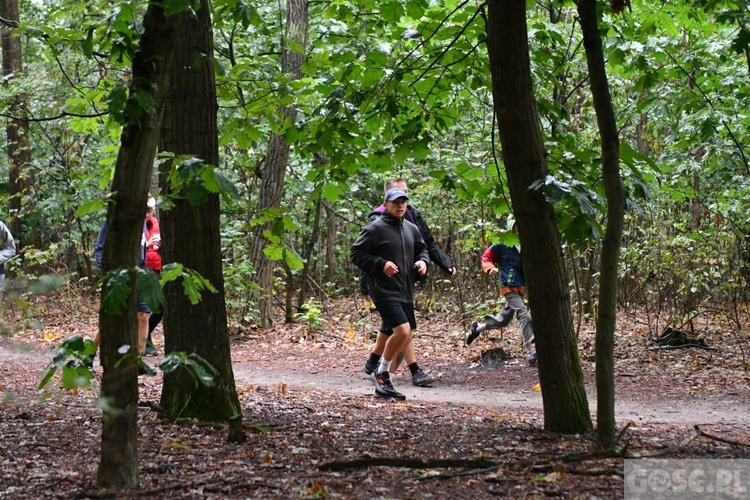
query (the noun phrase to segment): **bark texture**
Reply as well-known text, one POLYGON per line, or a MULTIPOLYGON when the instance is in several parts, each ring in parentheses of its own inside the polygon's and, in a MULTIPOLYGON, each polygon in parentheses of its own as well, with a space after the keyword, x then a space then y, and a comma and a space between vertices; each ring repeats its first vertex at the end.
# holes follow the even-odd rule
POLYGON ((146 92, 154 98, 157 110, 152 115, 147 112, 135 117, 127 113, 112 185, 112 202, 108 211, 108 232, 103 254, 103 271, 122 269, 128 273, 134 286, 121 313, 116 314, 100 309, 99 326, 101 337, 100 355, 103 368, 102 397, 106 404, 103 417, 101 452, 97 478, 98 485, 113 488, 137 487, 139 483, 137 444, 137 409, 138 395, 137 372, 137 302, 135 264, 139 262, 140 246, 149 181, 157 144, 165 91, 169 84, 169 67, 172 55, 173 18, 165 18, 160 8, 150 4, 144 17, 144 31, 133 64, 133 76, 130 93, 146 92), (118 351, 122 345, 130 345, 129 351, 123 354, 118 351))
MULTIPOLYGON (((28 122, 24 117, 24 95, 13 95, 8 104, 8 111, 11 116, 6 125, 6 131, 9 166, 9 227, 16 241, 17 252, 21 253, 22 247, 28 243, 39 248, 39 231, 32 227, 25 228, 21 216, 24 198, 33 188, 34 184, 29 167, 32 160, 30 147, 28 122)), ((3 26, 1 40, 2 48, 2 65, 5 87, 15 77, 20 76, 23 72, 21 39, 12 26, 3 26)), ((0 0, 0 18, 17 26, 20 22, 18 0, 0 0)), ((25 213, 30 214, 34 213, 30 200, 26 200, 25 213)))
MULTIPOLYGON (((261 190, 259 196, 258 214, 267 221, 255 228, 250 240, 250 257, 256 272, 255 281, 260 286, 252 298, 256 301, 259 312, 259 324, 264 328, 271 328, 273 320, 273 275, 274 263, 263 252, 269 242, 263 234, 267 231, 272 231, 277 218, 271 215, 280 207, 284 186, 284 179, 289 157, 289 145, 281 135, 272 134, 270 139, 266 157, 260 172, 261 180, 261 190)), ((298 80, 301 76, 301 67, 306 55, 294 49, 290 42, 299 47, 306 47, 308 16, 307 0, 287 0, 287 11, 284 49, 282 59, 282 69, 290 81, 298 80)), ((293 126, 296 118, 296 109, 292 106, 281 108, 280 112, 284 122, 293 126)))
MULTIPOLYGON (((174 202, 174 207, 161 210, 161 230, 164 263, 178 263, 199 273, 215 287, 216 293, 205 292, 198 303, 193 305, 185 294, 181 279, 170 283, 164 288, 167 307, 164 314, 165 348, 166 353, 175 351, 198 354, 218 371, 215 386, 209 387, 197 383, 185 368, 164 375, 161 405, 176 417, 186 417, 209 421, 225 420, 241 412, 235 386, 230 354, 222 264, 219 195, 206 192, 204 202, 193 205, 185 197, 185 189, 175 192, 166 178, 172 168, 188 168, 168 162, 160 166, 162 192, 174 202)), ((162 151, 197 158, 210 165, 219 165, 216 93, 209 0, 202 0, 196 17, 180 13, 179 29, 175 34, 175 57, 172 74, 172 84, 167 99, 160 143, 162 151)), ((202 186, 191 186, 196 189, 201 190, 202 186)))
POLYGON ((502 149, 514 213, 518 224, 529 293, 529 301, 534 323, 544 410, 545 429, 556 432, 577 433, 591 429, 591 422, 574 331, 560 236, 553 219, 553 210, 541 191, 529 190, 531 184, 547 175, 548 169, 532 86, 526 23, 526 2, 522 0, 493 0, 488 3, 487 31, 494 103, 502 149))
POLYGON ((619 167, 619 136, 607 78, 597 13, 596 0, 579 0, 578 9, 581 24, 593 99, 602 145, 602 174, 607 200, 607 215, 605 236, 602 244, 596 342, 597 429, 600 445, 606 449, 614 448, 616 438, 614 364, 614 333, 616 321, 618 265, 624 220, 624 206, 619 167))

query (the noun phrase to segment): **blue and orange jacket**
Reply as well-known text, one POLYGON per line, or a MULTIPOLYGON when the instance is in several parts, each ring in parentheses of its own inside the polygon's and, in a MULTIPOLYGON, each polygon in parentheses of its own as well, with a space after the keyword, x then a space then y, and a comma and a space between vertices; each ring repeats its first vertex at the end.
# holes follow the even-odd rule
POLYGON ((509 247, 503 244, 493 244, 482 254, 481 263, 483 272, 487 273, 491 270, 497 268, 499 271, 498 276, 498 280, 502 288, 500 292, 503 296, 512 291, 523 295, 525 290, 525 278, 523 268, 522 258, 519 250, 515 247, 509 247))

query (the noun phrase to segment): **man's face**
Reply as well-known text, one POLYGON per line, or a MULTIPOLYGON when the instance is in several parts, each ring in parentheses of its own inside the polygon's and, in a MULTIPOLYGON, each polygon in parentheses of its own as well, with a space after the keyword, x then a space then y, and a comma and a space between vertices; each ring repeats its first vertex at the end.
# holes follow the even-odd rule
POLYGON ((386 202, 386 211, 391 215, 400 219, 402 219, 405 215, 408 203, 408 199, 402 197, 395 200, 386 202))

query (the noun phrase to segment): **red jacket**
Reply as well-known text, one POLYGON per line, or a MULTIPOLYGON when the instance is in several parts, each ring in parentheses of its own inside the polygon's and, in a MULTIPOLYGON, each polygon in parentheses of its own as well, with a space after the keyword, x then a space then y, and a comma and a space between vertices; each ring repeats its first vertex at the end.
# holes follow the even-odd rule
POLYGON ((158 219, 152 216, 151 217, 147 217, 145 221, 144 232, 146 248, 145 253, 145 266, 157 272, 161 271, 162 265, 162 259, 160 251, 160 243, 156 243, 151 245, 147 244, 153 235, 160 235, 160 229, 158 219))

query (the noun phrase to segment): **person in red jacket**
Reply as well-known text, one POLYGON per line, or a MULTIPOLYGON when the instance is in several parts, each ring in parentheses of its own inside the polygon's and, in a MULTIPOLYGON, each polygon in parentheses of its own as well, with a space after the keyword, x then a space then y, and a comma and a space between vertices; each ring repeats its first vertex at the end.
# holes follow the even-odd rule
MULTIPOLYGON (((152 196, 147 203, 147 211, 145 217, 143 237, 144 255, 144 263, 146 267, 152 270, 159 275, 162 268, 161 243, 160 229, 158 220, 154 215, 156 205, 156 201, 152 196)), ((162 311, 153 311, 149 318, 148 335, 146 342, 145 355, 150 356, 156 356, 158 352, 152 341, 151 334, 163 317, 162 311)))

